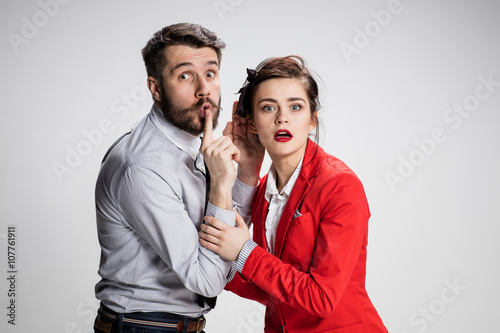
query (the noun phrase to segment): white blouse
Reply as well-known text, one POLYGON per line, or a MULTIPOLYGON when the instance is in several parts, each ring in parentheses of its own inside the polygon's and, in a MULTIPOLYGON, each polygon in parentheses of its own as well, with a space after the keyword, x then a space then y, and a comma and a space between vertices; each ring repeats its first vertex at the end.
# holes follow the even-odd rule
POLYGON ((302 165, 302 158, 297 167, 289 180, 280 193, 278 193, 276 182, 276 170, 272 164, 269 172, 266 185, 265 199, 269 203, 268 212, 265 223, 267 247, 268 252, 274 255, 276 234, 277 227, 289 197, 299 175, 302 165))

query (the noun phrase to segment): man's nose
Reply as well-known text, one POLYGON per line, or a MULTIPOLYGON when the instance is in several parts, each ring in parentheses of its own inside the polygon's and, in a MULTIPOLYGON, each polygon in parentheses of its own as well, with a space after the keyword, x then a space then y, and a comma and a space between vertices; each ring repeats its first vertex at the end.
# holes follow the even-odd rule
POLYGON ((203 77, 199 77, 197 81, 196 97, 201 98, 205 97, 210 95, 210 89, 206 81, 203 77))

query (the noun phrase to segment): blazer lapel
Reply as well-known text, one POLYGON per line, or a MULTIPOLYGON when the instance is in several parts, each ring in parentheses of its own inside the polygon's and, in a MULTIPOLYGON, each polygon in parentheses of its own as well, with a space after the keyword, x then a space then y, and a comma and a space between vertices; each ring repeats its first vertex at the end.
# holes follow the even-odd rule
POLYGON ((287 231, 295 213, 304 199, 305 196, 311 186, 311 179, 316 177, 319 171, 319 165, 323 151, 320 147, 310 140, 308 140, 308 143, 303 161, 302 169, 293 188, 278 225, 276 235, 275 254, 277 257, 281 257, 283 246, 287 231))
POLYGON ((265 199, 265 195, 267 175, 261 179, 261 185, 258 190, 254 198, 252 205, 252 211, 253 233, 253 239, 257 244, 261 246, 265 249, 267 249, 267 243, 265 233, 265 221, 267 216, 268 208, 268 203, 265 199))
POLYGON ((286 233, 291 222, 294 214, 299 207, 310 187, 309 181, 304 177, 302 172, 297 179, 279 222, 276 233, 275 254, 277 257, 281 257, 284 242, 286 233))

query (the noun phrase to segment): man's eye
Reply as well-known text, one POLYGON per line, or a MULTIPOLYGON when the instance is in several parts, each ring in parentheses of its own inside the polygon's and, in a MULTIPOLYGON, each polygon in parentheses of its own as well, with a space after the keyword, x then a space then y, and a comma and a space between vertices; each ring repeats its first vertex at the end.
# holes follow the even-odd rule
POLYGON ((215 73, 213 72, 208 72, 207 74, 207 78, 214 78, 215 77, 215 73))
POLYGON ((184 73, 180 75, 179 78, 179 79, 184 80, 186 80, 190 78, 190 75, 186 73, 184 73))

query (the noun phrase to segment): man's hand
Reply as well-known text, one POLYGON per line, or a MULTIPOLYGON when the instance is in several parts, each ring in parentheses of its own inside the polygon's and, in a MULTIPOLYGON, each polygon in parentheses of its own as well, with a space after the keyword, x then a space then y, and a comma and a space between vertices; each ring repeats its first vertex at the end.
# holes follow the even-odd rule
POLYGON ((236 175, 236 171, 233 160, 238 161, 240 153, 238 149, 232 142, 230 138, 223 136, 214 141, 213 136, 213 129, 212 114, 211 110, 206 110, 204 133, 202 144, 200 149, 210 173, 211 184, 209 196, 209 201, 214 205, 220 208, 230 210, 232 209, 232 195, 231 188, 236 175))
POLYGON ((260 170, 264 157, 265 149, 259 141, 255 139, 254 135, 247 127, 247 120, 235 114, 238 103, 238 101, 233 102, 232 122, 229 122, 223 132, 223 135, 231 139, 240 152, 238 160, 235 159, 238 164, 238 179, 247 185, 254 186, 257 184, 260 177, 260 170))
POLYGON ((204 247, 213 251, 228 260, 236 261, 241 250, 246 241, 251 238, 248 228, 243 219, 237 212, 236 217, 237 226, 233 227, 226 224, 213 217, 207 216, 205 218, 206 223, 201 224, 201 231, 199 232, 200 242, 204 247))

